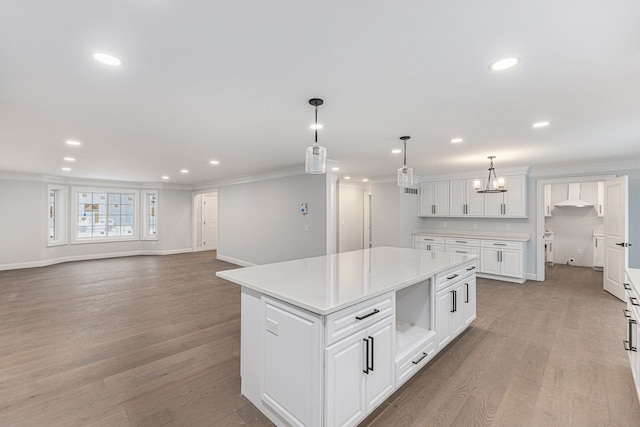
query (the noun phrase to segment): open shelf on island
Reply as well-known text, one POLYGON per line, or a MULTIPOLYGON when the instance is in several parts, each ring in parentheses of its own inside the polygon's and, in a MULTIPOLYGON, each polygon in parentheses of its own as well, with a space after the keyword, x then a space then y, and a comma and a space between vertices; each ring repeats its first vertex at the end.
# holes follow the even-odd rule
POLYGON ((435 337, 435 331, 427 329, 417 325, 404 322, 400 320, 396 320, 396 360, 400 360, 413 351, 435 337))
POLYGON ((396 291, 396 360, 399 360, 426 343, 431 339, 435 339, 435 332, 432 323, 431 303, 432 285, 431 280, 426 280, 400 290, 396 291))

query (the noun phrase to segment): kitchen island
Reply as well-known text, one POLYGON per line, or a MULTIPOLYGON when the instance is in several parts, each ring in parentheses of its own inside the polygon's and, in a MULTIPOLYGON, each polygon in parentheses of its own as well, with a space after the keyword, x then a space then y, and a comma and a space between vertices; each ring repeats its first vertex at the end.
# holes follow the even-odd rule
POLYGON ((218 272, 218 276, 242 286, 241 306, 241 365, 242 393, 278 426, 355 426, 475 320, 475 273, 478 264, 475 256, 401 248, 380 247, 370 249, 218 272))

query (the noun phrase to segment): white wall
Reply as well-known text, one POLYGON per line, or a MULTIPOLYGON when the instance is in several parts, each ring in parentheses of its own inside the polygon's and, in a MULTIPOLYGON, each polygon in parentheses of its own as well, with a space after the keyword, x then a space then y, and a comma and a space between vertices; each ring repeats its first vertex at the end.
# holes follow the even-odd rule
POLYGON ((365 197, 368 192, 366 188, 346 182, 340 181, 337 188, 338 198, 338 252, 343 252, 363 249, 364 245, 364 231, 365 197))
MULTIPOLYGON (((120 242, 69 244, 47 247, 47 230, 46 223, 47 207, 48 179, 40 175, 15 174, 15 178, 11 176, 0 176, 0 270, 5 269, 33 267, 73 260, 144 254, 165 254, 191 251, 191 203, 192 193, 190 189, 159 189, 159 208, 158 241, 143 241, 139 240, 120 242)), ((68 183, 69 187, 78 185, 87 187, 114 186, 114 182, 88 181, 76 180, 68 183)), ((143 188, 142 184, 126 183, 127 188, 143 188)), ((56 179, 55 184, 62 184, 61 179, 56 179)), ((69 215, 68 220, 72 223, 69 215)))
MULTIPOLYGON (((554 262, 565 264, 572 257, 575 261, 575 265, 589 267, 593 267, 593 234, 594 228, 604 228, 603 219, 598 217, 595 207, 554 207, 551 212, 552 216, 545 218, 545 228, 554 229, 554 262), (582 251, 580 255, 578 250, 582 251)), ((581 199, 597 205, 597 182, 586 182, 581 184, 581 199)), ((568 191, 568 184, 551 184, 551 202, 552 206, 567 199, 568 191)))
POLYGON ((327 230, 327 181, 325 175, 309 175, 305 174, 280 178, 222 186, 218 188, 219 211, 218 258, 241 265, 254 265, 322 255, 326 254, 327 230), (302 202, 307 202, 308 214, 303 216, 299 211, 302 202))
POLYGON ((379 246, 412 247, 412 231, 417 228, 424 228, 418 216, 419 204, 419 196, 414 194, 405 194, 402 188, 399 188, 395 182, 375 183, 371 185, 371 218, 372 244, 375 248, 379 246))

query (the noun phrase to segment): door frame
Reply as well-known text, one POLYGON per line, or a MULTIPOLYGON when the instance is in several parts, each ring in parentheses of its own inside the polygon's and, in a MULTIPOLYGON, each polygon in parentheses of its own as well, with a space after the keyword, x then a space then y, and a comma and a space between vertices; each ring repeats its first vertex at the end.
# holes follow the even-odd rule
POLYGON ((610 180, 616 178, 616 174, 605 174, 607 175, 578 176, 547 178, 541 178, 537 179, 536 204, 536 233, 535 237, 536 247, 536 276, 535 280, 540 281, 545 281, 545 263, 544 240, 545 221, 544 208, 544 186, 552 184, 566 184, 578 182, 582 183, 587 182, 597 182, 610 180))
MULTIPOLYGON (((203 251, 202 242, 203 229, 202 222, 202 199, 205 194, 214 194, 218 195, 218 208, 219 206, 219 192, 217 188, 216 189, 200 190, 192 193, 192 249, 194 252, 203 251)), ((218 220, 218 222, 218 228, 220 225, 218 220)))

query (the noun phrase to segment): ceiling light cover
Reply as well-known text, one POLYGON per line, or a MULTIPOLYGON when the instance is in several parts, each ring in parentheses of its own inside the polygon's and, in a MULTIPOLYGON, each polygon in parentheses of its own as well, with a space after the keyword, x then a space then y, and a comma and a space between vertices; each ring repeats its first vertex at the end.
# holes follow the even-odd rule
POLYGON ((189 172, 190 171, 186 169, 182 169, 181 168, 180 173, 184 174, 188 174, 189 172))
POLYGON ((491 64, 490 69, 494 71, 500 71, 508 69, 513 67, 519 63, 519 58, 515 57, 508 57, 510 58, 505 58, 497 61, 491 64))
POLYGON ((78 146, 82 144, 78 141, 74 140, 66 140, 66 144, 74 146, 78 146))
POLYGON ((413 186, 413 169, 407 167, 406 154, 406 144, 408 139, 410 139, 410 136, 403 136, 399 138, 403 141, 404 149, 404 158, 403 167, 399 168, 397 172, 397 183, 399 187, 409 187, 413 186))
POLYGON ((92 57, 99 62, 103 64, 115 67, 118 67, 122 65, 122 60, 115 56, 104 52, 93 52, 92 57))
POLYGON ((454 138, 449 141, 452 143, 459 143, 463 142, 463 139, 461 138, 454 138))
POLYGON ((219 165, 220 163, 219 161, 215 160, 211 160, 209 163, 212 165, 219 165))
POLYGON ((74 162, 76 159, 72 157, 64 157, 64 159, 65 161, 74 162))
POLYGON ((315 141, 313 145, 307 148, 305 162, 305 172, 309 174, 326 174, 326 148, 319 146, 317 140, 318 132, 317 121, 318 107, 323 104, 323 100, 318 98, 309 99, 309 104, 315 107, 315 141))
POLYGON ((542 121, 532 124, 533 129, 534 128, 540 128, 545 127, 550 125, 550 122, 548 121, 542 121))
POLYGON ((489 156, 490 161, 489 174, 486 183, 485 187, 483 190, 481 180, 474 180, 474 189, 479 193, 501 193, 507 191, 505 187, 506 183, 504 177, 497 177, 495 173, 495 169, 493 163, 493 159, 497 156, 489 156))
POLYGON ((162 176, 162 179, 165 180, 169 180, 170 178, 171 177, 164 175, 166 176, 162 176))
POLYGON ((393 149, 392 152, 392 154, 398 154, 402 153, 402 150, 400 149, 393 149))
POLYGON ((60 169, 67 172, 72 170, 70 169, 72 168, 67 167, 63 167, 60 169))

